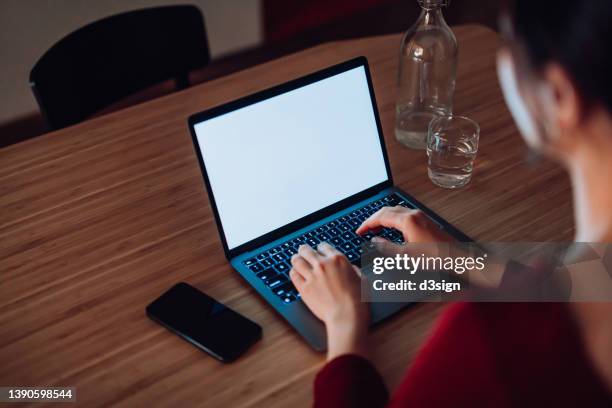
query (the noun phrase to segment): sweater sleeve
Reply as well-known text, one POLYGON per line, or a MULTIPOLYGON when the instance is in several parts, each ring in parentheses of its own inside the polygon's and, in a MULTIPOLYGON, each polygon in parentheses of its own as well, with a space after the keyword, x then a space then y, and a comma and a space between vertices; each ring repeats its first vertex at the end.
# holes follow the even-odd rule
POLYGON ((314 406, 318 408, 323 407, 332 407, 336 408, 349 407, 384 407, 388 401, 388 392, 380 375, 368 360, 360 356, 348 354, 336 358, 326 364, 316 377, 314 385, 314 406))

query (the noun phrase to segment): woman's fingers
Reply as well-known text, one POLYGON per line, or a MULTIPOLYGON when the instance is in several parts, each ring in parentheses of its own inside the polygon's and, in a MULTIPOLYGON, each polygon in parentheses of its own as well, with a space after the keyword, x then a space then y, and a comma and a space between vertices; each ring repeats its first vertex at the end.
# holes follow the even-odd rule
POLYGON ((306 261, 302 256, 298 254, 294 254, 291 259, 292 269, 290 273, 294 271, 305 281, 306 281, 311 277, 312 273, 312 268, 311 264, 306 261))
POLYGON ((308 262, 312 266, 313 266, 318 262, 319 262, 320 255, 308 245, 301 245, 298 249, 298 254, 308 262))
POLYGON ((357 228, 355 232, 359 235, 365 233, 370 230, 374 230, 383 226, 383 222, 391 222, 388 212, 387 207, 384 207, 377 211, 369 217, 357 228))
POLYGON ((340 252, 336 250, 333 246, 326 242, 322 242, 317 246, 317 251, 321 254, 325 256, 331 256, 340 253, 340 252))
POLYGON ((377 251, 382 254, 388 256, 392 256, 401 252, 404 246, 399 245, 388 240, 384 238, 376 236, 377 237, 373 237, 371 241, 374 245, 377 251))
POLYGON ((383 207, 367 219, 357 228, 356 233, 361 234, 365 233, 370 230, 375 230, 383 227, 401 229, 401 225, 402 221, 400 215, 408 213, 412 211, 404 207, 383 207))
POLYGON ((299 291, 302 286, 306 281, 304 277, 294 268, 292 268, 289 273, 290 278, 293 283, 299 291))

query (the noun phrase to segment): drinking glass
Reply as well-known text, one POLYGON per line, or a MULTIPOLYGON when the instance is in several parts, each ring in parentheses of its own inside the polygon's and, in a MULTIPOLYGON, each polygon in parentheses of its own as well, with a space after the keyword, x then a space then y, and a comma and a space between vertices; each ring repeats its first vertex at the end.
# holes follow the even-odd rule
POLYGON ((427 140, 428 174, 432 182, 438 186, 451 189, 465 186, 471 180, 473 169, 473 164, 477 153, 480 129, 478 124, 469 118, 461 116, 448 115, 434 118, 429 124, 427 140))

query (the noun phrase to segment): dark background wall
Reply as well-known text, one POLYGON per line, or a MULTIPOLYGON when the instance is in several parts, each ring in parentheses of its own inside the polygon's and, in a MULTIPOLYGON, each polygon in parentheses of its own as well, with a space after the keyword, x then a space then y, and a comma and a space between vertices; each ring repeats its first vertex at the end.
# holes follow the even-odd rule
MULTIPOLYGON (((405 31, 416 19, 421 11, 416 0, 263 0, 264 33, 267 43, 287 41, 291 39, 295 40, 319 42, 332 39, 384 34, 405 31)), ((499 0, 452 0, 450 5, 444 12, 447 22, 451 24, 480 23, 495 29, 499 4, 499 0)))
MULTIPOLYGON (((246 42, 245 48, 214 57, 211 65, 192 74, 192 82, 197 83, 207 81, 295 51, 328 41, 403 32, 415 22, 420 12, 417 0, 223 0, 224 7, 232 7, 232 12, 223 14, 226 21, 217 21, 218 15, 206 10, 207 0, 187 1, 202 7, 209 27, 226 26, 226 31, 209 32, 209 42, 223 43, 223 36, 238 38, 253 35, 244 33, 248 29, 257 31, 256 38, 246 42), (245 24, 245 19, 258 19, 252 24, 245 24)), ((472 23, 482 24, 495 29, 500 0, 452 0, 450 7, 444 11, 448 23, 452 25, 472 23)), ((26 139, 47 132, 38 111, 34 111, 0 124, 0 146, 26 139)), ((143 91, 111 110, 157 97, 173 91, 172 87, 161 83, 159 87, 143 91)), ((26 75, 22 78, 8 78, 12 81, 28 81, 26 75)), ((142 6, 144 0, 137 0, 138 5, 142 6)), ((68 8, 78 14, 80 10, 68 8)), ((132 2, 120 2, 124 6, 132 2)), ((4 99, 1 103, 11 103, 4 99)), ((165 2, 155 0, 156 4, 165 2)), ((12 17, 5 14, 5 18, 12 17)))

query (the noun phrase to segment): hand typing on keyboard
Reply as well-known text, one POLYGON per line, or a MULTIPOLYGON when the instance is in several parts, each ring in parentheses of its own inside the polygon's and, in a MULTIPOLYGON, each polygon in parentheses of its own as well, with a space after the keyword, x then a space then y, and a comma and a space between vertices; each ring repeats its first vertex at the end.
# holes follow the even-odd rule
POLYGON ((402 243, 405 239, 414 242, 427 242, 444 241, 451 238, 439 230, 422 212, 411 209, 414 208, 396 194, 390 194, 353 210, 346 214, 318 226, 298 236, 260 253, 244 262, 247 267, 286 304, 291 304, 301 296, 289 278, 290 260, 301 245, 308 245, 315 249, 320 242, 328 243, 343 255, 353 265, 360 266, 363 243, 377 237, 385 243, 402 243))
MULTIPOLYGON (((351 260, 329 244, 325 243, 318 244, 316 251, 307 243, 299 246, 298 253, 292 256, 290 278, 305 303, 317 317, 323 321, 326 327, 328 342, 328 360, 346 353, 365 354, 367 347, 366 343, 368 323, 367 307, 360 299, 360 284, 356 266, 350 264, 351 260)), ((390 244, 401 241, 393 232, 400 233, 406 241, 422 243, 448 241, 453 240, 422 212, 399 205, 394 207, 384 206, 362 221, 364 222, 353 231, 363 239, 370 239, 377 236, 390 244), (392 231, 392 234, 380 234, 380 231, 392 231)))
POLYGON ((290 277, 305 303, 316 316, 325 323, 328 334, 328 355, 329 359, 344 353, 348 348, 354 353, 364 354, 367 349, 365 343, 369 320, 368 316, 369 310, 366 304, 360 301, 360 288, 359 269, 350 263, 344 255, 327 243, 319 243, 316 251, 307 245, 300 246, 297 254, 293 255, 291 260, 292 266, 290 277))
POLYGON ((398 206, 394 207, 383 207, 365 221, 357 228, 356 233, 361 235, 384 228, 393 228, 401 232, 406 242, 422 243, 435 242, 448 242, 454 239, 442 230, 425 215, 422 211, 398 206))

